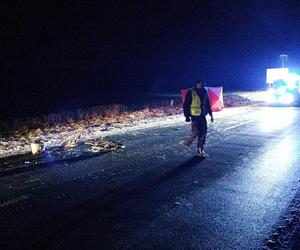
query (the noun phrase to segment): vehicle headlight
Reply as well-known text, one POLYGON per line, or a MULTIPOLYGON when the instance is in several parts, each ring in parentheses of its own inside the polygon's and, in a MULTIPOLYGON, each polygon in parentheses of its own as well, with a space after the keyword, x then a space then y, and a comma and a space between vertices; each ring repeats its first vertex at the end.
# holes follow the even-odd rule
POLYGON ((276 89, 276 92, 281 95, 285 93, 287 89, 287 87, 285 86, 280 86, 280 87, 276 89))
POLYGON ((290 104, 294 102, 294 96, 290 93, 285 93, 287 94, 283 94, 279 99, 279 103, 280 102, 284 104, 290 104))
POLYGON ((275 93, 275 89, 273 88, 269 88, 265 93, 265 101, 269 103, 273 103, 276 102, 275 93))

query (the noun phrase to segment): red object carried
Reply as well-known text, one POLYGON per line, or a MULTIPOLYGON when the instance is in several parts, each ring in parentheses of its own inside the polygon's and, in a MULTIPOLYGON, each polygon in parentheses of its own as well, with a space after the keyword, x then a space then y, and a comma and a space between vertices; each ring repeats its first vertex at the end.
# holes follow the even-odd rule
POLYGON ((220 87, 207 87, 210 100, 211 108, 213 112, 216 112, 222 110, 224 108, 223 95, 223 88, 222 86, 220 87))
POLYGON ((187 92, 191 89, 181 89, 181 93, 182 103, 184 103, 186 95, 187 95, 187 92))
MULTIPOLYGON (((222 86, 220 87, 206 87, 210 100, 211 108, 213 112, 215 112, 219 111, 224 108, 223 97, 223 88, 222 86)), ((184 102, 186 94, 191 89, 182 89, 181 92, 182 102, 184 102)))

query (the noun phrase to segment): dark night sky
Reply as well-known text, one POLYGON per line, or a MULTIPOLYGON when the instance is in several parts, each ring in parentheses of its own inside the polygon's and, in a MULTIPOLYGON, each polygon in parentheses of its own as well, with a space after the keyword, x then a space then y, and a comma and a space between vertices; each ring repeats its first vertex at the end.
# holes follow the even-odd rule
POLYGON ((225 89, 254 89, 264 87, 265 68, 279 66, 279 55, 284 52, 289 55, 289 66, 299 68, 300 64, 299 44, 300 34, 300 2, 295 0, 283 1, 252 1, 104 1, 63 1, 59 2, 1 1, 0 11, 1 17, 1 80, 1 112, 6 115, 11 114, 48 112, 71 107, 75 102, 78 106, 121 100, 121 95, 134 96, 125 93, 156 91, 176 91, 181 88, 190 86, 196 79, 203 78, 210 85, 224 85, 225 89), (33 99, 39 103, 39 108, 33 109, 33 99))

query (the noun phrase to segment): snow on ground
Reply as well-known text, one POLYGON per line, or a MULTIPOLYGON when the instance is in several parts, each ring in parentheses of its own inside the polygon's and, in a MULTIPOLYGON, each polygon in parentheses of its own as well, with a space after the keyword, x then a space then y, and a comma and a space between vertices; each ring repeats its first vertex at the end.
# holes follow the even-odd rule
MULTIPOLYGON (((33 130, 26 128, 14 131, 10 136, 0 137, 0 158, 16 155, 31 153, 31 143, 37 143, 42 149, 60 146, 71 147, 75 147, 78 143, 90 140, 103 139, 108 136, 124 133, 128 133, 136 130, 157 127, 171 126, 180 123, 185 124, 181 105, 171 107, 169 106, 154 108, 147 108, 143 110, 130 112, 125 112, 117 116, 111 117, 97 117, 87 120, 62 124, 46 128, 40 128, 33 130)), ((259 99, 262 94, 250 92, 241 94, 237 93, 224 94, 224 104, 228 107, 237 107, 254 103, 259 99)), ((230 112, 236 112, 230 109, 226 109, 222 111, 214 114, 216 118, 223 115, 230 115, 230 112)))

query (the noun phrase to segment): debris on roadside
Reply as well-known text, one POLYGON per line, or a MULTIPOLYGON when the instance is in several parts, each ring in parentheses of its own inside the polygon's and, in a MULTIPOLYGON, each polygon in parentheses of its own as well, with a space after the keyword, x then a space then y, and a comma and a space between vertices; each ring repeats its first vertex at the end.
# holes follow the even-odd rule
MULTIPOLYGON (((130 110, 119 105, 112 105, 93 107, 84 112, 80 111, 74 113, 70 112, 45 115, 40 117, 23 120, 16 120, 10 127, 9 124, 0 125, 4 127, 0 132, 0 158, 30 153, 36 156, 40 154, 46 148, 63 147, 67 149, 71 149, 76 147, 81 143, 87 140, 100 138, 114 130, 119 131, 136 126, 140 127, 146 124, 153 124, 154 121, 159 121, 162 116, 165 120, 167 116, 177 115, 182 113, 182 107, 181 103, 173 101, 173 106, 169 106, 169 102, 147 106, 143 108, 134 108, 130 110)), ((99 146, 93 147, 92 151, 99 152, 99 146)))
POLYGON ((42 149, 41 145, 37 143, 32 143, 30 144, 32 155, 36 155, 40 153, 41 153, 42 149))
POLYGON ((77 146, 80 138, 81 138, 81 132, 77 133, 74 133, 76 134, 72 135, 66 139, 61 142, 60 145, 65 147, 66 148, 72 148, 77 146))
POLYGON ((48 165, 53 163, 62 162, 65 166, 70 161, 78 160, 92 157, 120 149, 125 148, 123 144, 107 140, 99 139, 90 140, 83 142, 75 142, 66 144, 61 146, 53 147, 46 147, 39 143, 32 143, 32 152, 25 154, 0 158, 0 172, 10 171, 12 169, 20 169, 25 166, 28 168, 33 168, 39 165, 47 164, 48 165))
POLYGON ((120 148, 124 148, 125 146, 121 144, 113 142, 101 140, 90 140, 85 142, 86 145, 90 145, 90 148, 87 150, 94 153, 102 152, 105 152, 114 151, 120 148))

